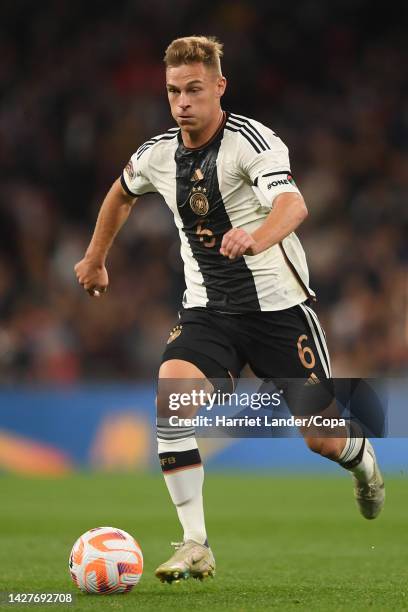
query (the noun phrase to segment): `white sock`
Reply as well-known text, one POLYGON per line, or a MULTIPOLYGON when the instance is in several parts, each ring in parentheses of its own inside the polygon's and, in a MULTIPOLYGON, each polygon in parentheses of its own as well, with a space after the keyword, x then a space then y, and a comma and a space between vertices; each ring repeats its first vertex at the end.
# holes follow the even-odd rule
POLYGON ((200 458, 195 438, 188 438, 183 440, 171 441, 159 440, 159 455, 161 459, 164 478, 172 500, 176 507, 178 516, 184 531, 183 541, 193 540, 201 544, 205 543, 207 538, 204 515, 202 490, 204 479, 204 470, 200 458))
POLYGON ((184 541, 193 540, 203 545, 207 538, 205 526, 203 503, 202 488, 204 480, 204 470, 202 466, 201 467, 188 469, 169 475, 165 475, 165 480, 172 499, 176 507, 179 519, 183 527, 184 533, 184 541))
POLYGON ((374 471, 374 461, 371 455, 368 451, 369 442, 361 437, 357 438, 351 433, 348 438, 338 461, 343 467, 354 474, 359 481, 363 482, 367 482, 372 478, 374 471))

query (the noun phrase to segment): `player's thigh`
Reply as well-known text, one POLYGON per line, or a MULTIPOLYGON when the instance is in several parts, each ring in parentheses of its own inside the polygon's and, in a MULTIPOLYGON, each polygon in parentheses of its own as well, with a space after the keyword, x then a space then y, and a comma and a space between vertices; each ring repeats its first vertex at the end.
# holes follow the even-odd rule
POLYGON ((330 378, 331 372, 329 356, 324 332, 315 312, 305 304, 300 304, 286 310, 262 312, 250 319, 245 331, 250 337, 250 343, 247 342, 248 360, 255 374, 261 378, 297 377, 302 378, 306 377, 312 380, 330 378))
POLYGON ((168 359, 162 363, 159 371, 158 390, 156 399, 157 413, 158 417, 163 418, 169 418, 176 411, 178 416, 186 418, 194 416, 198 409, 204 405, 208 393, 212 393, 214 388, 212 384, 204 373, 195 364, 185 360, 177 359, 168 359))
POLYGON ((194 414, 204 404, 201 400, 205 393, 210 393, 216 389, 232 389, 234 377, 238 376, 241 366, 238 356, 232 343, 226 332, 220 328, 220 323, 216 314, 200 310, 182 311, 177 325, 172 329, 162 358, 162 362, 159 373, 159 385, 157 401, 158 412, 159 416, 168 415, 171 397, 173 407, 178 396, 180 405, 179 411, 186 417, 194 414))
POLYGON ((270 381, 282 391, 289 408, 293 414, 300 415, 316 414, 332 409, 333 399, 333 388, 329 356, 324 332, 315 312, 307 305, 301 304, 283 311, 260 313, 259 320, 263 323, 260 331, 253 336, 253 350, 249 356, 249 363, 257 376, 270 381))

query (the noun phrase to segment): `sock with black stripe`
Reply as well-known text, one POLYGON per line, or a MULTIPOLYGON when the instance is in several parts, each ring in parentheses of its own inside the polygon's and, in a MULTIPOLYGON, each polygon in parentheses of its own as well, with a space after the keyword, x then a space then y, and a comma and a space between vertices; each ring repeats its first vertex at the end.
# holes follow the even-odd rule
POLYGON ((193 540, 201 544, 207 544, 207 539, 204 515, 202 490, 204 479, 204 472, 200 455, 195 438, 191 437, 175 441, 166 441, 159 439, 158 449, 161 466, 166 484, 173 502, 176 508, 179 519, 184 531, 184 541, 193 540))
POLYGON ((339 457, 338 462, 341 466, 354 474, 359 481, 363 482, 367 482, 372 478, 374 471, 374 461, 370 453, 368 453, 365 437, 356 437, 355 433, 351 427, 342 452, 339 457))

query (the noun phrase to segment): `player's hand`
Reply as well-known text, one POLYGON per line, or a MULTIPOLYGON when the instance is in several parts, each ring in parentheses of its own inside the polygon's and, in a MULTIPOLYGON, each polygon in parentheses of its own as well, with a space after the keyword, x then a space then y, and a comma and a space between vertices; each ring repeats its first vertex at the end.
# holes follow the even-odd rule
POLYGON ((109 284, 108 274, 105 266, 95 262, 85 256, 81 261, 76 264, 74 268, 78 281, 89 294, 92 297, 99 297, 106 292, 109 284))
POLYGON ((256 241, 249 233, 242 229, 238 228, 233 228, 223 235, 220 253, 232 260, 245 254, 248 255, 252 255, 256 254, 255 247, 256 249, 256 241))

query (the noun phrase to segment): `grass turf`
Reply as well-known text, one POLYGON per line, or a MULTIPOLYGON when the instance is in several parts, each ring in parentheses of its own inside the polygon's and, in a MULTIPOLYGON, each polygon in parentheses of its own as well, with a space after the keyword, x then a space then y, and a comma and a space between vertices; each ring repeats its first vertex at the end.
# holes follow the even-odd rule
MULTIPOLYGON (((161 584, 152 574, 156 566, 171 555, 169 542, 181 537, 176 517, 160 475, 104 475, 82 474, 59 479, 28 479, 1 475, 0 528, 0 591, 41 592, 76 592, 67 570, 68 555, 74 540, 87 529, 103 525, 120 527, 132 533, 140 543, 145 556, 145 571, 140 583, 129 595, 91 596, 78 593, 74 607, 47 605, 40 609, 59 610, 150 610, 159 611, 224 610, 232 611, 259 610, 408 610, 407 578, 408 568, 407 525, 408 489, 404 478, 387 478, 387 508, 378 520, 369 522, 360 517, 354 505, 350 478, 346 474, 337 478, 227 474, 208 474, 205 487, 208 532, 217 562, 217 577, 201 582, 190 580, 178 585, 161 584)), ((13 605, 6 609, 21 610, 29 606, 13 605)))

